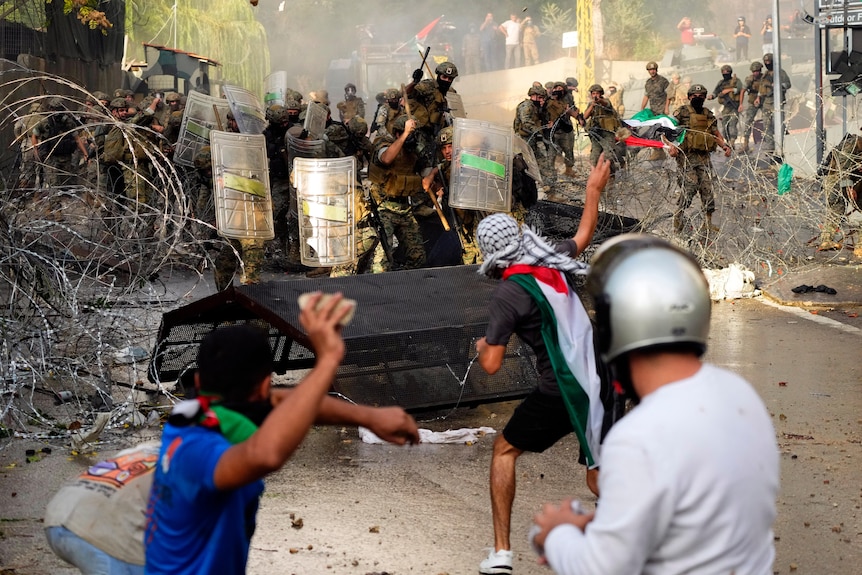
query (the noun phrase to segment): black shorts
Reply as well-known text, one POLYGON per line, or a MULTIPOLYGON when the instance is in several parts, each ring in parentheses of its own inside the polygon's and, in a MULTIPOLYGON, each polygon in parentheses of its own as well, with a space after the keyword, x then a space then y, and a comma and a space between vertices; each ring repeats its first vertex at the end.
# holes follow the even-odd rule
POLYGON ((561 396, 553 396, 542 393, 536 389, 528 395, 516 409, 503 431, 503 437, 514 447, 523 451, 541 453, 553 445, 562 438, 574 431, 564 400, 561 396))

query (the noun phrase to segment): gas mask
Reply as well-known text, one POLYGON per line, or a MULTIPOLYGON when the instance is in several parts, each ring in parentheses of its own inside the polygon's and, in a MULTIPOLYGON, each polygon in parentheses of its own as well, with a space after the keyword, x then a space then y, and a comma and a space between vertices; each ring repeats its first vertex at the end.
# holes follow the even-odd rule
POLYGON ((395 110, 399 109, 399 101, 397 100, 388 100, 387 102, 390 108, 395 110))
POLYGON ((563 98, 565 92, 563 91, 553 91, 552 94, 553 97, 558 100, 563 98))
POLYGON ((705 98, 701 96, 696 96, 691 98, 690 102, 691 104, 697 112, 701 112, 703 108, 705 102, 705 98))
POLYGON ((770 63, 764 63, 764 67, 765 66, 767 70, 771 71, 773 70, 773 66, 772 62, 768 62, 770 63))
POLYGON ((438 77, 437 81, 437 85, 441 93, 445 95, 448 91, 452 84, 452 81, 445 81, 438 77))
POLYGON ((732 73, 728 73, 726 74, 722 74, 723 79, 726 80, 731 80, 732 76, 732 73))

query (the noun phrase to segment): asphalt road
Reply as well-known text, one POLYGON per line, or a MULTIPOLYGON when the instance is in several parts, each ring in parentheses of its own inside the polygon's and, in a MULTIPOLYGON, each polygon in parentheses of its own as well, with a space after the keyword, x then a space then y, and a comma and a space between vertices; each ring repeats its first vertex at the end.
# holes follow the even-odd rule
MULTIPOLYGON (((268 479, 249 565, 249 574, 320 573, 363 575, 370 573, 452 575, 474 573, 492 539, 487 477, 493 436, 485 436, 472 445, 422 445, 404 448, 363 444, 353 429, 314 428, 292 462, 268 479)), ((754 385, 771 411, 781 452, 782 485, 775 528, 777 555, 775 573, 815 574, 856 572, 862 557, 862 473, 862 406, 860 353, 862 329, 798 307, 783 307, 762 298, 715 303, 708 361, 740 372, 754 385)), ((76 572, 64 566, 48 550, 40 530, 44 503, 64 480, 104 453, 73 457, 66 446, 53 442, 51 454, 36 462, 25 464, 24 449, 42 447, 47 443, 30 439, 8 442, 0 452, 0 565, 5 573, 70 575, 76 572)), ((575 495, 591 506, 594 501, 585 488, 583 470, 576 464, 577 444, 569 437, 541 455, 524 456, 518 471, 518 486, 513 519, 513 539, 517 575, 546 574, 549 570, 537 565, 525 538, 531 518, 541 503, 575 495)), ((437 431, 466 427, 489 426, 500 430, 515 404, 510 402, 425 415, 420 426, 437 431)))

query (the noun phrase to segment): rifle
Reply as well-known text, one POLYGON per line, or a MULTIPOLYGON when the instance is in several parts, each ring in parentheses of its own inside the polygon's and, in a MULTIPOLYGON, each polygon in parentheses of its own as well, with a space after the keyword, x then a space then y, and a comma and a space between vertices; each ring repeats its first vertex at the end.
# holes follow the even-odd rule
MULTIPOLYGON (((436 194, 429 188, 428 193, 432 201, 433 206, 440 219, 445 231, 450 231, 450 226, 437 200, 436 194)), ((408 119, 410 118, 410 108, 405 86, 402 84, 401 86, 405 109, 408 119)))
POLYGON ((381 246, 388 261, 391 267, 395 264, 391 248, 389 244, 385 229, 379 215, 377 203, 371 192, 366 190, 364 194, 369 208, 369 223, 376 232, 381 246))

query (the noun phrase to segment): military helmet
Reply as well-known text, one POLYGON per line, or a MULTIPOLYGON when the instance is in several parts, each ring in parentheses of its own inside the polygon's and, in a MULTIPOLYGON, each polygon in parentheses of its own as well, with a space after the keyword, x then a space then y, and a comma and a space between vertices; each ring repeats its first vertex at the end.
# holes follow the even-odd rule
POLYGON ((211 146, 202 146, 195 155, 193 161, 196 168, 201 169, 211 168, 211 146))
POLYGON ((430 79, 423 79, 414 86, 414 91, 417 95, 423 99, 427 99, 433 96, 436 88, 436 84, 434 80, 430 79))
POLYGON ((332 142, 337 144, 341 144, 349 139, 349 135, 344 125, 339 123, 334 123, 326 128, 325 133, 326 137, 332 142))
POLYGON ((654 61, 649 61, 646 66, 646 70, 650 70, 654 69, 657 70, 658 68, 658 66, 656 62, 654 61))
POLYGON ((165 96, 165 102, 169 103, 174 102, 181 102, 181 97, 179 93, 175 92, 168 92, 165 96))
POLYGON ((347 127, 350 132, 355 136, 362 137, 366 135, 368 130, 368 125, 366 120, 360 116, 356 115, 347 122, 347 127))
POLYGON ((128 106, 128 102, 122 97, 116 97, 109 102, 109 108, 113 110, 126 108, 128 106))
POLYGON ((705 96, 708 94, 706 87, 700 84, 693 84, 689 89, 687 93, 689 97, 696 94, 701 94, 705 96))
POLYGON ((532 96, 536 95, 547 98, 547 91, 544 87, 540 86, 531 86, 528 92, 527 96, 532 96))
POLYGON ((275 115, 279 110, 283 108, 283 106, 276 104, 272 104, 266 108, 264 112, 266 120, 272 122, 275 115))
POLYGON ((345 92, 346 92, 351 89, 355 92, 356 90, 357 89, 355 84, 351 83, 347 83, 344 87, 345 92))
POLYGON ((386 100, 395 100, 400 99, 401 95, 400 91, 394 88, 385 89, 384 96, 386 100))
POLYGON ((458 76, 458 72, 457 68, 453 63, 448 61, 444 61, 437 66, 435 70, 435 75, 445 75, 454 78, 458 76))
POLYGON ((50 110, 63 110, 64 108, 63 102, 61 98, 57 97, 53 97, 48 100, 47 107, 50 110))
POLYGON ((95 100, 98 101, 106 101, 110 100, 110 96, 104 92, 100 91, 94 91, 92 94, 95 100))
POLYGON ((395 119, 392 127, 393 131, 405 132, 406 123, 408 119, 414 119, 413 117, 406 114, 402 114, 395 119))
POLYGON ((549 81, 544 84, 545 89, 549 92, 552 91, 553 87, 554 87, 555 83, 554 81, 549 81))
POLYGON ((564 82, 558 81, 553 83, 553 88, 560 88, 565 89, 567 86, 568 85, 564 82))
POLYGON ((297 110, 292 110, 286 107, 279 106, 279 108, 273 115, 272 121, 279 124, 284 124, 290 121, 291 112, 295 112, 297 110))
POLYGON ((754 72, 757 71, 762 71, 763 65, 761 62, 756 61, 751 63, 750 67, 750 71, 754 72))
POLYGON ((301 108, 301 105, 299 101, 294 99, 287 99, 285 102, 284 106, 283 106, 285 110, 294 111, 298 112, 301 108))
POLYGON ((602 86, 598 84, 595 84, 591 85, 588 91, 591 93, 596 92, 600 94, 604 94, 604 90, 602 86))
POLYGON ((733 71, 732 67, 726 64, 721 67, 721 70, 720 70, 722 74, 731 74, 733 71))
POLYGON ((709 331, 711 302, 708 282, 696 261, 688 254, 666 241, 648 234, 623 234, 605 242, 594 255, 585 287, 593 300, 596 312, 597 347, 605 360, 609 362, 635 350, 644 350, 656 346, 679 345, 686 349, 693 349, 702 354, 706 349, 709 331))
POLYGON ((565 81, 566 85, 569 86, 574 87, 578 87, 579 83, 577 79, 573 77, 567 77, 565 81))
POLYGON ((762 59, 764 64, 771 63, 772 63, 773 59, 773 54, 771 53, 765 53, 762 59))
POLYGON ((442 146, 442 145, 451 144, 454 142, 454 132, 452 127, 449 126, 442 129, 438 135, 438 144, 442 146))
POLYGON ((303 96, 301 92, 294 90, 288 87, 285 91, 285 99, 288 100, 292 99, 297 101, 301 103, 303 99, 303 96))
POLYGON ((115 98, 120 97, 125 98, 135 95, 133 94, 135 93, 128 89, 126 89, 119 88, 114 91, 114 94, 113 94, 115 98))

